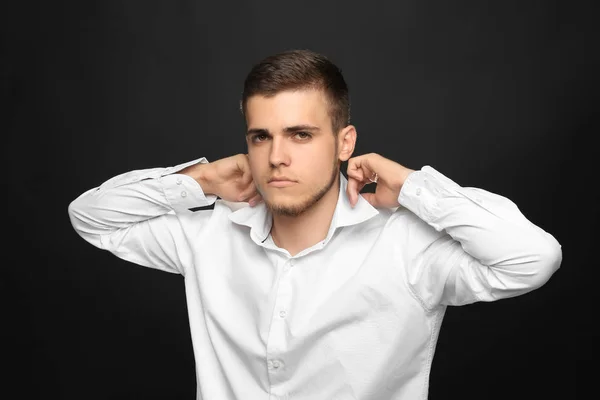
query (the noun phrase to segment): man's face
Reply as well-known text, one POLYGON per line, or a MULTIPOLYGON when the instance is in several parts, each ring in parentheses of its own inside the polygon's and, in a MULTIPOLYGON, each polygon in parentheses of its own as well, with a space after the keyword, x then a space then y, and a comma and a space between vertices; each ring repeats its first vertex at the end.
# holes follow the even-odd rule
POLYGON ((325 95, 319 90, 284 91, 272 97, 254 96, 247 100, 246 111, 248 156, 254 182, 266 205, 274 215, 298 216, 313 206, 332 189, 339 174, 337 138, 333 133, 325 95), (271 179, 283 177, 290 180, 286 182, 276 182, 271 179))

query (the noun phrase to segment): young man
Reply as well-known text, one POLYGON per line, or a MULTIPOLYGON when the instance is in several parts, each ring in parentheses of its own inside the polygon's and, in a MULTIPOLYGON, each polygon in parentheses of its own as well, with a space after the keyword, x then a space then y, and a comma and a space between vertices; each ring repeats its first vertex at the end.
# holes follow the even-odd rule
POLYGON ((68 211, 74 228, 88 242, 133 263, 184 275, 198 382, 197 399, 318 399, 405 400, 426 399, 432 358, 446 307, 521 295, 542 286, 562 263, 561 247, 554 237, 526 219, 511 200, 478 188, 464 188, 428 165, 416 171, 374 153, 352 158, 357 132, 349 122, 348 90, 339 69, 323 56, 309 51, 289 51, 266 58, 252 69, 245 82, 241 107, 246 119, 248 152, 209 163, 204 157, 174 167, 139 170, 119 175, 86 192, 71 203, 68 211), (363 186, 376 181, 375 193, 359 194, 363 186), (347 180, 339 169, 342 161, 348 161, 347 180), (214 204, 214 209, 191 210, 214 204))

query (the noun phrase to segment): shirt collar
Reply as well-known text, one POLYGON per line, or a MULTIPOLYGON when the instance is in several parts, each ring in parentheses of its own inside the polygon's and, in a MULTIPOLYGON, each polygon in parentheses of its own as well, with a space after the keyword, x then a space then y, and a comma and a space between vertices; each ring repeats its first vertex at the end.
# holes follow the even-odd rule
MULTIPOLYGON (((328 236, 329 237, 336 228, 358 224, 367 220, 373 217, 379 213, 376 209, 361 196, 359 194, 357 204, 352 208, 346 192, 348 182, 346 177, 340 171, 340 186, 338 199, 328 236)), ((247 226, 251 228, 251 237, 256 239, 262 241, 268 237, 272 224, 272 215, 263 201, 254 207, 246 206, 234 212, 229 215, 230 220, 234 223, 247 226)))

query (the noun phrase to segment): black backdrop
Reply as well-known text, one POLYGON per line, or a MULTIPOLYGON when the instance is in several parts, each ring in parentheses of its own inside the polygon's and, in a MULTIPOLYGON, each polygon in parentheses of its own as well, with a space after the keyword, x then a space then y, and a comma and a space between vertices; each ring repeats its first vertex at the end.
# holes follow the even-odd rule
POLYGON ((572 2, 512 1, 285 2, 113 1, 34 1, 4 4, 2 15, 2 121, 4 172, 4 226, 9 236, 2 269, 2 361, 5 366, 0 391, 15 389, 17 399, 194 399, 196 382, 182 277, 139 267, 90 246, 72 231, 67 214, 68 203, 83 191, 127 170, 172 165, 205 155, 210 161, 245 151, 244 122, 237 108, 243 80, 250 67, 264 56, 290 48, 308 48, 324 53, 342 67, 351 91, 353 121, 359 133, 355 155, 374 151, 414 169, 429 164, 462 185, 480 187, 510 197, 530 220, 554 235, 563 246, 563 266, 544 287, 519 298, 449 309, 443 324, 431 375, 430 399, 575 399, 576 372, 591 355, 589 341, 594 335, 575 319, 582 306, 592 304, 591 292, 576 289, 575 277, 598 266, 574 246, 592 246, 591 228, 575 228, 576 222, 596 220, 594 183, 580 186, 593 161, 574 155, 575 144, 593 136, 592 67, 591 10, 572 2), (587 169, 576 164, 584 159, 590 161, 587 169))

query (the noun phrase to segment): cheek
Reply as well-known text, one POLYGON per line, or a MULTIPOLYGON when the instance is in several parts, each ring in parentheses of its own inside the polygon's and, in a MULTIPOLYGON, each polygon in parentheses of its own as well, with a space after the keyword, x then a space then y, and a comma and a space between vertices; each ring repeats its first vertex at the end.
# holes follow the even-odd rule
POLYGON ((323 172, 328 171, 330 166, 334 163, 335 153, 332 148, 326 148, 324 149, 320 149, 320 151, 312 156, 311 161, 313 164, 317 164, 321 168, 323 169, 323 172))

